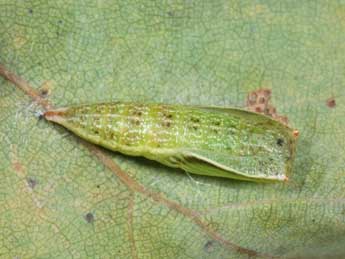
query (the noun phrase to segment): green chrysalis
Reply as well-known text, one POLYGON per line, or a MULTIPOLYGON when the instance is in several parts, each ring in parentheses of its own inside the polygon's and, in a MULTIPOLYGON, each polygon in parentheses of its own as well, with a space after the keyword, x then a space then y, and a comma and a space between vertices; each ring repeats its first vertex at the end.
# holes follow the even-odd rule
POLYGON ((43 114, 46 119, 62 125, 82 138, 111 150, 134 156, 143 156, 171 167, 180 168, 188 172, 195 174, 260 182, 287 180, 292 168, 296 144, 296 132, 287 126, 267 116, 256 113, 234 108, 188 106, 178 105, 130 103, 116 102, 86 105, 49 110, 43 114))

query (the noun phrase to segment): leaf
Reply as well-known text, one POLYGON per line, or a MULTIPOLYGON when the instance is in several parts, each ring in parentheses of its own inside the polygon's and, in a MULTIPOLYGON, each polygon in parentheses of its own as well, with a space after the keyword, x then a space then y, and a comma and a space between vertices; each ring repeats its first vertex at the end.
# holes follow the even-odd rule
POLYGON ((8 258, 245 258, 249 256, 266 257, 345 257, 345 176, 344 121, 345 50, 343 46, 345 35, 345 9, 340 3, 319 1, 276 2, 216 1, 133 2, 125 1, 34 1, 16 2, 5 0, 0 2, 0 63, 28 82, 27 89, 0 79, 0 257, 8 258), (179 171, 142 159, 127 157, 89 145, 60 127, 39 119, 34 115, 48 105, 60 107, 76 104, 118 100, 243 107, 247 93, 261 87, 272 89, 272 101, 279 113, 287 115, 292 126, 300 131, 295 164, 288 183, 268 185, 186 175, 179 171))

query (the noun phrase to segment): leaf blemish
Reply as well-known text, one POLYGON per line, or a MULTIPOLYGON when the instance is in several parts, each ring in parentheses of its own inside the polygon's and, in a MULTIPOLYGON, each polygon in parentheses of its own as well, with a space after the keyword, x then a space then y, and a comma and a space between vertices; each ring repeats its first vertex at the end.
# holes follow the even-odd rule
POLYGON ((32 189, 34 189, 37 184, 37 180, 36 180, 33 178, 29 177, 27 180, 27 182, 28 186, 32 189))
POLYGON ((272 105, 270 103, 272 92, 270 89, 265 88, 261 88, 251 92, 247 95, 246 104, 248 110, 253 112, 260 113, 264 114, 271 117, 277 121, 278 121, 286 125, 288 124, 288 117, 284 116, 278 114, 276 108, 272 105))
POLYGON ((54 82, 52 80, 48 80, 43 82, 39 89, 39 95, 43 98, 45 98, 50 95, 51 92, 54 86, 54 82))
POLYGON ((330 97, 332 98, 327 99, 326 104, 329 108, 334 108, 336 105, 336 101, 334 97, 330 97))
POLYGON ((93 223, 94 221, 94 215, 90 212, 88 213, 84 216, 84 217, 88 224, 89 223, 93 223))
POLYGON ((206 242, 204 246, 204 250, 209 253, 213 251, 214 251, 214 247, 215 243, 213 240, 210 240, 206 242))
POLYGON ((46 97, 48 94, 49 93, 48 89, 41 89, 40 92, 41 97, 46 97))
POLYGON ((277 145, 282 146, 284 144, 284 140, 280 138, 278 138, 277 141, 277 145))

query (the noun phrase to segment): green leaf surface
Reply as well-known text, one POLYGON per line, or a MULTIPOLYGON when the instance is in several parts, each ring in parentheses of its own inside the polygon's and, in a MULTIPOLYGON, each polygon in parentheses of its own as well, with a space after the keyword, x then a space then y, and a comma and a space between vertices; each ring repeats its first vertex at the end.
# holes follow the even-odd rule
POLYGON ((272 88, 272 101, 280 113, 288 116, 292 126, 301 131, 293 173, 288 183, 260 184, 198 176, 190 177, 180 170, 172 169, 144 159, 126 156, 89 145, 61 127, 37 118, 34 113, 42 110, 41 102, 35 102, 28 93, 0 77, 0 258, 187 258, 310 257, 345 257, 345 44, 345 4, 341 1, 133 1, 92 0, 83 1, 26 1, 0 0, 0 63, 27 81, 33 89, 45 89, 48 93, 47 100, 56 107, 115 100, 243 107, 248 92, 261 87, 272 88))

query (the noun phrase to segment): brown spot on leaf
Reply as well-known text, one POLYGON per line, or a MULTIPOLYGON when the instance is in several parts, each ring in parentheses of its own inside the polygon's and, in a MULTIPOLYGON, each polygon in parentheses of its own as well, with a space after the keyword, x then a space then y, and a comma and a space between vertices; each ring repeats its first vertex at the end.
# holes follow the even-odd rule
POLYGON ((39 90, 39 95, 43 98, 44 98, 50 95, 51 92, 53 88, 53 81, 49 80, 48 80, 44 82, 41 86, 39 90))
POLYGON ((13 165, 14 170, 17 172, 23 172, 24 170, 24 168, 22 164, 18 161, 13 161, 12 165, 13 165))
POLYGON ((93 223, 95 219, 94 220, 94 215, 90 212, 88 213, 84 216, 84 217, 88 224, 89 223, 93 223))
POLYGON ((15 145, 11 145, 10 147, 11 151, 10 154, 11 160, 11 164, 14 171, 19 177, 24 178, 26 177, 26 171, 24 166, 20 161, 18 157, 17 148, 17 146, 15 145))
POLYGON ((42 97, 46 97, 48 94, 48 90, 46 89, 42 89, 40 90, 40 94, 42 97))
POLYGON ((248 110, 254 112, 261 113, 271 117, 276 120, 282 123, 287 125, 288 123, 288 118, 285 116, 279 115, 275 107, 269 103, 271 98, 272 92, 270 89, 265 88, 261 88, 251 92, 247 95, 246 104, 248 110))
POLYGON ((257 112, 264 113, 267 109, 269 100, 270 100, 271 95, 271 91, 270 89, 262 88, 251 92, 247 95, 247 99, 246 104, 248 109, 252 111, 257 112))
POLYGON ((294 130, 293 133, 293 135, 297 138, 299 135, 299 131, 298 130, 294 130))
POLYGON ((332 98, 327 99, 326 104, 329 108, 334 108, 336 105, 336 101, 334 97, 330 97, 332 98))

